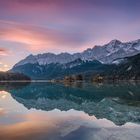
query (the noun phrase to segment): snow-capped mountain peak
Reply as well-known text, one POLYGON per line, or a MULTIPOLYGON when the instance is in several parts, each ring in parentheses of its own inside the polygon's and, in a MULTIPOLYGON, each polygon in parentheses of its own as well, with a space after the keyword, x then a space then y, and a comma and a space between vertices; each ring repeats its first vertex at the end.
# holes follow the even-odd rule
POLYGON ((29 63, 34 64, 38 63, 40 65, 44 65, 53 63, 66 64, 71 62, 77 59, 81 59, 83 61, 88 61, 97 60, 101 62, 102 63, 109 64, 113 62, 114 60, 119 59, 126 57, 135 55, 139 53, 140 53, 140 39, 133 41, 124 43, 118 40, 113 40, 109 42, 109 43, 102 46, 96 46, 92 48, 88 48, 88 49, 80 53, 68 54, 70 53, 61 53, 59 54, 47 53, 35 55, 31 55, 27 56, 24 60, 22 60, 13 67, 15 67, 21 65, 27 64, 29 63))
POLYGON ((107 44, 110 45, 114 46, 122 43, 122 42, 116 39, 115 39, 111 41, 107 44))

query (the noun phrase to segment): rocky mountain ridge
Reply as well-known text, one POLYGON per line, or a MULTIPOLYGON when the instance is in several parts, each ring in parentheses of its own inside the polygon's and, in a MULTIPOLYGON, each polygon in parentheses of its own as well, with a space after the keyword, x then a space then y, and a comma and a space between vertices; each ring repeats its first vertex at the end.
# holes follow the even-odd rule
POLYGON ((53 63, 55 64, 57 63, 62 64, 66 64, 76 60, 76 59, 80 59, 83 61, 88 61, 97 60, 102 63, 106 64, 110 64, 113 63, 114 60, 118 59, 135 55, 139 53, 140 53, 140 39, 135 41, 123 43, 118 40, 113 40, 107 44, 106 44, 102 46, 95 46, 92 48, 90 48, 80 53, 76 53, 72 54, 66 53, 55 54, 51 53, 47 53, 35 55, 30 55, 28 56, 24 59, 17 63, 14 67, 27 64, 34 64, 38 63, 40 65, 44 65, 53 63))

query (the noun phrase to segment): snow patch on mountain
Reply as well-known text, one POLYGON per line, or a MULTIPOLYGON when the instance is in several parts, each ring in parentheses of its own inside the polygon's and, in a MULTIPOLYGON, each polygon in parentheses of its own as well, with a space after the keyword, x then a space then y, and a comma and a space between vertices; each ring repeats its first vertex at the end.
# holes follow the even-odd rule
POLYGON ((121 64, 124 60, 125 59, 117 59, 113 61, 112 64, 116 64, 117 65, 121 64))

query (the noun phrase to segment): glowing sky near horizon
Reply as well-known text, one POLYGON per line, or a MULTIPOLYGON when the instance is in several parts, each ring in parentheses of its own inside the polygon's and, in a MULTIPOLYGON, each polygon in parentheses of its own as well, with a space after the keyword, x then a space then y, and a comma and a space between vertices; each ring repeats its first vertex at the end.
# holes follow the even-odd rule
POLYGON ((3 71, 7 70, 20 60, 30 54, 35 54, 48 52, 57 53, 64 52, 68 52, 72 53, 82 51, 87 48, 91 48, 95 45, 101 45, 107 43, 113 39, 118 39, 122 41, 128 41, 135 40, 140 38, 140 0, 0 0, 0 71, 3 70, 3 71))

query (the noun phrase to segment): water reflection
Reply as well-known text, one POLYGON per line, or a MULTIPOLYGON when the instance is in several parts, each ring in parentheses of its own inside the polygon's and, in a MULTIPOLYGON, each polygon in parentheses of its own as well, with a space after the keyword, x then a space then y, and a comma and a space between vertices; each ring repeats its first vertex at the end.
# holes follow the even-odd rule
POLYGON ((115 126, 115 124, 108 120, 104 119, 97 119, 93 116, 89 116, 83 112, 81 112, 73 110, 66 111, 54 110, 46 112, 34 110, 32 108, 31 110, 22 114, 19 113, 14 115, 10 113, 6 114, 10 117, 7 119, 13 119, 17 121, 17 122, 10 124, 4 125, 0 125, 0 139, 5 140, 33 140, 66 140, 94 140, 92 139, 99 140, 125 140, 123 139, 132 140, 136 140, 140 139, 140 126, 135 124, 129 123, 128 123, 123 126, 115 126))
POLYGON ((139 95, 140 88, 138 84, 107 84, 99 85, 84 83, 76 83, 69 85, 56 84, 46 83, 33 83, 29 84, 25 83, 13 83, 9 84, 5 83, 6 84, 1 84, 0 99, 0 140, 27 140, 31 139, 38 140, 81 140, 124 140, 124 139, 131 140, 136 140, 140 139, 140 124, 129 123, 132 122, 139 123, 140 119, 140 108, 139 104, 140 98, 140 93, 139 95), (117 126, 113 123, 120 124, 125 124, 121 126, 117 126))
POLYGON ((48 111, 52 110, 56 108, 63 111, 67 111, 71 109, 82 111, 89 114, 90 115, 94 115, 98 118, 107 118, 107 119, 112 121, 116 124, 118 125, 122 125, 126 123, 127 122, 134 122, 139 123, 140 121, 140 88, 139 84, 126 83, 116 84, 98 84, 80 83, 76 83, 69 85, 70 84, 64 85, 60 84, 42 83, 31 83, 31 84, 27 86, 26 84, 25 88, 20 82, 19 87, 17 83, 15 89, 13 85, 13 88, 6 86, 7 91, 9 91, 14 99, 25 106, 25 107, 29 109, 33 108, 48 111))

